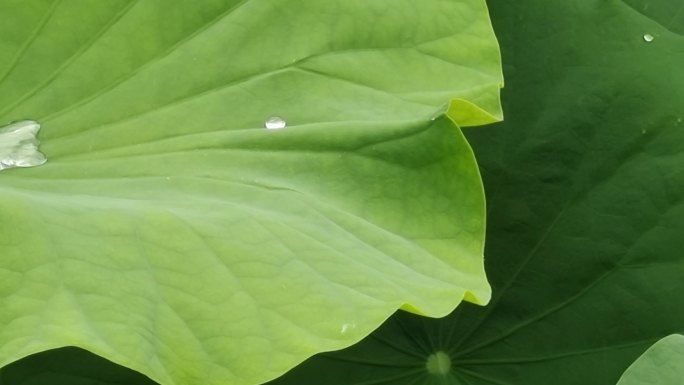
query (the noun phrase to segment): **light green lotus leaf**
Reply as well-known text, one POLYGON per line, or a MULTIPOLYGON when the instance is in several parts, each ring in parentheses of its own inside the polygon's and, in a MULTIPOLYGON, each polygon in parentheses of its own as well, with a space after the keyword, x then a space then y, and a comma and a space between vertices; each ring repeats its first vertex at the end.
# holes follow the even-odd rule
POLYGON ((484 197, 475 157, 457 126, 487 123, 502 117, 497 95, 502 82, 498 47, 483 0, 265 1, 206 0, 168 3, 162 0, 13 0, 0 2, 0 122, 35 120, 41 125, 39 150, 49 159, 43 166, 0 170, 0 367, 39 351, 66 346, 81 347, 163 384, 256 384, 276 377, 314 353, 342 348, 362 339, 399 307, 432 317, 448 314, 464 299, 484 305, 491 293, 483 271, 484 197), (286 128, 265 129, 265 122, 278 116, 286 128))
POLYGON ((680 383, 684 380, 684 336, 677 334, 673 334, 660 340, 653 345, 630 366, 619 380, 618 385, 674 385, 680 383))

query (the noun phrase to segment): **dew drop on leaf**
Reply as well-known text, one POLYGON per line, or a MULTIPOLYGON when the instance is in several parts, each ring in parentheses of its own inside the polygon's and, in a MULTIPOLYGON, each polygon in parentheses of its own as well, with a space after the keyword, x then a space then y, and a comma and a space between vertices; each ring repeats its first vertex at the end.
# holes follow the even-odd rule
POLYGON ((282 118, 277 116, 273 116, 266 120, 265 124, 265 128, 270 129, 281 129, 286 127, 287 125, 286 121, 282 118))
POLYGON ((11 123, 0 128, 0 170, 8 169, 18 167, 32 167, 42 165, 48 160, 38 149, 39 142, 37 138, 37 134, 41 127, 39 123, 31 120, 24 120, 11 123))
POLYGON ((356 323, 354 322, 350 323, 346 323, 341 326, 340 331, 341 334, 344 334, 351 329, 355 329, 356 327, 356 323))
POLYGON ((644 34, 643 36, 643 40, 648 43, 649 43, 653 41, 655 37, 653 35, 649 34, 644 34))

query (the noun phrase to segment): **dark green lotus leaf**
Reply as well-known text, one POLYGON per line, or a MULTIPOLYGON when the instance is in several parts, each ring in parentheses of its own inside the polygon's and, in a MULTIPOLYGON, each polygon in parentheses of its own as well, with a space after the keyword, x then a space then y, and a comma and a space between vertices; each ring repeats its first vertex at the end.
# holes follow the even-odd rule
POLYGON ((35 354, 15 362, 0 369, 0 385, 155 385, 156 383, 144 376, 132 370, 115 364, 87 351, 72 347, 66 347, 35 354))
POLYGON ((684 336, 678 334, 674 334, 660 340, 653 345, 628 368, 623 375, 617 385, 674 385, 680 383, 684 380, 684 336))
MULTIPOLYGON (((472 152, 458 127, 492 122, 500 118, 499 89, 502 84, 499 50, 483 0, 428 1, 390 0, 207 0, 172 2, 165 0, 4 0, 0 2, 0 122, 31 120, 40 123, 40 150, 48 159, 44 166, 0 170, 0 367, 40 351, 67 346, 82 347, 115 363, 136 370, 163 384, 239 385, 261 383, 279 375, 315 353, 348 347, 372 331, 399 308, 431 316, 448 315, 463 299, 484 305, 491 297, 483 262, 485 208, 481 178, 472 152), (264 128, 270 119, 279 120, 284 129, 264 128)), ((14 154, 13 135, 0 137, 1 154, 14 154)), ((34 137, 20 136, 32 146, 34 137)))
POLYGON ((493 300, 487 307, 463 306, 442 320, 429 320, 400 312, 364 342, 343 351, 317 356, 288 374, 273 385, 424 385, 428 384, 491 385, 614 385, 628 366, 651 344, 666 335, 684 331, 684 102, 684 39, 618 1, 562 1, 527 0, 514 2, 491 2, 492 19, 501 41, 507 87, 502 94, 507 120, 495 126, 465 130, 483 171, 488 200, 486 267, 493 286, 493 300), (643 34, 658 36, 646 43, 643 34))

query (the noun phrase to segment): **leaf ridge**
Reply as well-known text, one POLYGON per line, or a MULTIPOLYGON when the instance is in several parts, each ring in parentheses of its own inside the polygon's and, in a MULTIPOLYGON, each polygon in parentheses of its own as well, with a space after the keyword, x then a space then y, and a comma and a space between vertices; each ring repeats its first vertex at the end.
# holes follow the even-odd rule
POLYGON ((35 41, 40 33, 51 18, 54 14, 56 10, 62 2, 62 0, 55 0, 50 7, 41 20, 38 25, 33 31, 29 37, 24 43, 19 50, 11 62, 4 74, 0 75, 0 84, 2 84, 16 67, 19 62, 23 56, 30 47, 35 41))
POLYGON ((182 39, 168 47, 168 49, 157 56, 151 58, 146 62, 142 63, 139 67, 115 80, 110 84, 101 88, 96 92, 68 106, 61 110, 52 113, 46 116, 44 120, 49 120, 63 115, 101 96, 106 94, 110 91, 129 80, 137 74, 163 60, 175 50, 191 41, 216 24, 224 18, 251 0, 241 0, 240 2, 228 8, 223 12, 218 14, 215 18, 202 25, 196 30, 182 39))
POLYGON ((547 317, 568 306, 588 292, 617 270, 618 265, 616 264, 609 270, 601 275, 589 284, 573 295, 559 303, 545 310, 539 314, 524 321, 512 327, 498 335, 461 351, 459 352, 458 356, 462 356, 469 353, 491 345, 502 340, 518 331, 547 317))
POLYGON ((514 364, 541 362, 563 359, 571 357, 589 355, 614 350, 620 350, 638 346, 651 344, 659 338, 650 338, 648 339, 627 343, 609 346, 604 346, 596 348, 592 348, 558 353, 546 356, 531 357, 491 359, 462 359, 458 360, 459 364, 468 365, 491 365, 514 364))
POLYGON ((570 206, 570 202, 563 207, 553 219, 545 231, 526 257, 511 276, 509 280, 503 285, 496 295, 488 305, 479 321, 472 326, 454 346, 453 349, 455 351, 467 341, 485 322, 496 306, 504 295, 524 269, 534 258, 541 247, 546 241, 559 221, 564 215, 570 206))
POLYGON ((3 115, 10 111, 47 87, 67 68, 97 43, 101 37, 122 19, 138 3, 135 1, 131 1, 121 10, 83 46, 78 51, 59 66, 44 82, 28 92, 21 97, 16 99, 14 103, 10 103, 7 107, 0 111, 0 115, 3 115))

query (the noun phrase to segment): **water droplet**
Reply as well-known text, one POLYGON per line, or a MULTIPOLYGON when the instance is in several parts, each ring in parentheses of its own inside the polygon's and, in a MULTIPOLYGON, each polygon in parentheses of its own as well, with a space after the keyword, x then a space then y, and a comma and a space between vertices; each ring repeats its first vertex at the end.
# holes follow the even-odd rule
POLYGON ((37 138, 38 131, 40 130, 40 124, 34 121, 27 120, 12 123, 0 128, 0 170, 18 167, 30 167, 42 165, 48 160, 38 149, 39 142, 37 138))
POLYGON ((431 121, 434 121, 438 119, 444 115, 446 115, 449 110, 449 104, 443 104, 438 110, 434 112, 430 118, 431 121))
POLYGON ((442 109, 439 110, 433 114, 430 118, 431 121, 435 121, 439 118, 443 116, 446 112, 446 110, 442 109))
POLYGON ((287 125, 286 121, 282 118, 277 116, 273 116, 266 120, 265 124, 265 128, 270 129, 281 129, 286 127, 287 125))
POLYGON ((645 34, 644 33, 643 38, 644 41, 649 43, 653 41, 655 37, 653 35, 649 34, 645 34))
POLYGON ((356 327, 356 323, 352 322, 353 323, 346 323, 341 326, 340 331, 341 334, 344 334, 351 329, 355 329, 356 327))
POLYGON ((426 363, 426 367, 427 371, 431 374, 440 375, 447 375, 451 370, 451 360, 450 356, 446 353, 442 351, 439 351, 428 356, 426 363))

